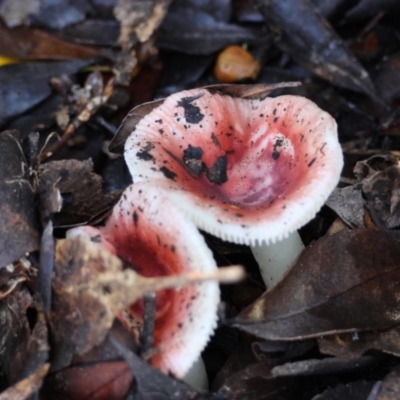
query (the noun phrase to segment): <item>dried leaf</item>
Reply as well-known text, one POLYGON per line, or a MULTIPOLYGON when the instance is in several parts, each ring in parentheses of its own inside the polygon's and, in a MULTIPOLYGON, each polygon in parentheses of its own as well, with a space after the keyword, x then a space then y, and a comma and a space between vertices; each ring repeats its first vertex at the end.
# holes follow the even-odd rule
POLYGON ((23 59, 75 59, 92 58, 98 56, 100 52, 97 48, 70 43, 59 39, 43 31, 36 29, 22 26, 10 30, 0 20, 0 53, 8 57, 23 59))
POLYGON ((85 0, 74 1, 62 0, 43 1, 35 0, 2 0, 0 7, 0 14, 8 27, 12 28, 21 24, 34 25, 40 25, 52 29, 62 29, 67 26, 83 20, 87 11, 90 9, 89 3, 85 0))
POLYGON ((347 359, 345 360, 336 358, 312 359, 303 360, 276 366, 271 370, 271 374, 274 378, 283 377, 316 375, 329 374, 348 373, 371 366, 376 361, 374 357, 368 356, 364 356, 353 359, 347 359))
POLYGON ((122 361, 104 361, 106 362, 89 363, 85 363, 61 370, 48 376, 41 391, 44 400, 72 399, 77 400, 124 400, 132 382, 132 372, 126 362, 122 361))
POLYGON ((351 400, 373 400, 368 397, 375 383, 374 382, 359 381, 355 382, 351 382, 346 384, 340 384, 321 393, 317 398, 319 400, 344 400, 342 399, 351 400))
POLYGON ((377 391, 377 395, 372 398, 367 400, 395 400, 399 397, 400 393, 400 370, 397 366, 392 372, 383 379, 381 385, 377 391))
POLYGON ((174 400, 185 399, 189 400, 193 399, 200 400, 222 400, 220 396, 215 396, 211 394, 204 393, 199 393, 193 388, 184 383, 174 379, 159 371, 150 366, 147 362, 132 352, 126 347, 121 344, 115 339, 113 342, 115 346, 128 363, 135 377, 136 383, 136 392, 134 398, 136 400, 157 399, 174 400))
POLYGON ((279 0, 254 0, 254 4, 258 7, 269 27, 278 34, 277 43, 282 50, 288 53, 301 65, 323 78, 336 85, 364 93, 374 99, 378 101, 373 84, 369 77, 368 72, 361 66, 326 20, 316 12, 307 0, 292 0, 283 2, 279 0))
POLYGON ((50 366, 50 364, 44 364, 28 377, 24 379, 0 394, 0 400, 23 400, 27 399, 30 395, 34 394, 41 386, 43 382, 44 377, 46 376, 50 366))
POLYGON ((0 95, 2 99, 2 106, 0 109, 0 126, 13 117, 21 114, 43 101, 51 95, 52 89, 49 84, 50 78, 64 74, 69 75, 75 73, 81 68, 88 65, 91 62, 87 60, 76 60, 72 61, 42 62, 32 62, 8 65, 0 68, 0 95), (28 75, 29 79, 25 79, 28 75))
POLYGON ((370 213, 373 220, 377 226, 388 229, 396 227, 400 225, 400 163, 394 156, 375 156, 366 160, 358 162, 354 169, 354 173, 361 181, 363 194, 366 200, 366 205, 370 213))
POLYGON ((376 350, 399 357, 400 357, 400 330, 398 326, 383 332, 362 332, 355 334, 345 334, 329 336, 321 338, 318 343, 321 352, 327 354, 342 358, 358 357, 370 350, 376 350))
MULTIPOLYGON (((43 313, 36 308, 28 291, 25 287, 21 287, 20 290, 14 292, 0 303, 1 328, 0 333, 1 337, 0 346, 0 360, 2 367, 2 371, 6 374, 9 385, 13 385, 23 379, 27 378, 37 370, 41 368, 48 359, 49 351, 48 336, 47 325, 43 313)), ((13 397, 19 383, 17 385, 9 389, 12 394, 10 398, 14 399, 20 397, 13 397)), ((25 389, 29 392, 29 384, 25 389)))
POLYGON ((20 136, 17 131, 5 131, 0 134, 0 199, 2 220, 0 227, 0 268, 23 257, 27 252, 31 252, 39 249, 39 244, 40 236, 35 204, 34 199, 35 186, 34 176, 31 175, 26 159, 21 146, 20 136))
POLYGON ((103 193, 102 184, 102 177, 92 172, 93 166, 92 161, 64 160, 59 161, 51 161, 40 166, 39 173, 39 189, 42 205, 42 218, 47 219, 51 214, 56 213, 54 217, 58 223, 58 226, 71 226, 86 223, 111 209, 118 200, 121 194, 119 190, 107 194, 103 193))
POLYGON ((396 325, 399 319, 400 268, 400 248, 398 244, 400 232, 374 229, 349 231, 343 230, 331 236, 326 236, 311 244, 303 251, 295 265, 279 284, 275 286, 249 307, 241 312, 233 322, 234 326, 260 337, 271 340, 282 339, 298 339, 345 332, 369 330, 381 330, 396 325))
POLYGON ((127 138, 134 131, 136 126, 142 118, 164 102, 164 99, 160 100, 157 100, 139 105, 131 110, 124 119, 115 136, 111 142, 109 146, 109 150, 113 152, 123 152, 123 147, 127 138))
POLYGON ((347 224, 352 227, 360 228, 364 227, 364 207, 365 201, 363 198, 360 184, 359 185, 348 186, 344 188, 336 188, 327 200, 326 205, 336 212, 337 215, 347 224))
POLYGON ((189 7, 187 4, 183 6, 171 7, 162 24, 160 30, 160 34, 157 41, 158 46, 164 49, 173 50, 189 54, 206 55, 211 54, 223 48, 228 45, 244 42, 253 43, 262 40, 259 35, 246 28, 220 20, 203 9, 189 7))
POLYGON ((87 19, 83 21, 65 28, 60 34, 61 37, 69 41, 86 44, 100 46, 116 46, 119 35, 120 29, 118 22, 110 19, 105 20, 101 19, 87 19))
POLYGON ((393 14, 397 14, 400 10, 400 6, 397 0, 359 0, 354 6, 347 11, 345 16, 347 21, 355 21, 361 19, 369 19, 375 17, 378 13, 393 14))

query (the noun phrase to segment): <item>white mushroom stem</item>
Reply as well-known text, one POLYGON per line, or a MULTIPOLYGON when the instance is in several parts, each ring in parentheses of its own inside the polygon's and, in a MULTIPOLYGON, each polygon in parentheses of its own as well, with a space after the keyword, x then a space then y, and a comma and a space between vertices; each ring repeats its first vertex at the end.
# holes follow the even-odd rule
POLYGON ((208 391, 209 387, 208 378, 203 360, 200 356, 194 363, 187 373, 185 375, 182 380, 189 385, 198 390, 203 391, 208 391))
POLYGON ((298 258, 304 248, 304 245, 298 232, 294 231, 287 237, 277 242, 266 245, 261 245, 251 246, 253 254, 260 268, 260 271, 265 284, 268 289, 280 281, 285 274, 298 258))

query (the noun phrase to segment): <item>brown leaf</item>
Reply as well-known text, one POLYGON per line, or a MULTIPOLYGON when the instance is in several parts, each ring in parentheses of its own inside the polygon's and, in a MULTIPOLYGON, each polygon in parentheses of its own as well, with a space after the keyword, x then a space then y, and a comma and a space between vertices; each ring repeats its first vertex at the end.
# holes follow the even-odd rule
POLYGON ((358 357, 372 349, 400 357, 400 327, 394 327, 394 328, 381 332, 361 332, 356 334, 345 334, 329 336, 320 338, 318 342, 321 353, 332 355, 336 357, 345 358, 358 357))
POLYGON ((279 0, 253 0, 254 4, 258 7, 269 27, 278 34, 277 43, 282 50, 288 53, 301 65, 309 69, 317 75, 336 85, 364 93, 378 101, 373 84, 367 72, 358 62, 347 48, 342 40, 335 32, 329 23, 313 9, 312 5, 306 0, 292 0, 283 2, 279 0))
POLYGON ((378 391, 377 396, 370 400, 395 400, 399 398, 400 394, 400 368, 396 367, 393 371, 382 380, 382 383, 378 391))
POLYGON ((0 400, 23 400, 27 399, 30 395, 34 394, 41 386, 44 378, 49 370, 50 364, 44 364, 28 377, 24 379, 0 394, 0 400))
POLYGON ((351 400, 376 400, 369 397, 369 396, 374 385, 374 382, 366 381, 358 381, 356 382, 351 382, 347 384, 339 384, 333 388, 329 388, 318 396, 318 400, 344 400, 342 399, 351 400))
POLYGON ((399 319, 400 265, 400 232, 373 229, 351 231, 343 230, 331 236, 326 236, 306 248, 284 279, 241 313, 233 322, 235 326, 255 335, 267 339, 291 339, 311 337, 336 333, 367 330, 381 330, 396 325, 399 319))
POLYGON ((2 218, 0 226, 0 267, 4 267, 8 264, 21 258, 28 252, 38 250, 40 237, 38 222, 36 214, 37 212, 34 199, 35 186, 34 176, 31 175, 26 159, 21 146, 20 137, 18 131, 5 131, 0 134, 0 194, 1 214, 2 218))
POLYGON ((363 369, 370 366, 375 362, 375 358, 368 356, 364 356, 351 359, 328 358, 320 359, 310 359, 292 362, 276 366, 271 370, 271 375, 275 378, 282 377, 316 375, 329 374, 348 373, 359 369, 363 369))
POLYGON ((41 394, 45 400, 58 400, 63 399, 86 400, 121 400, 125 399, 130 385, 132 381, 132 372, 126 362, 122 361, 108 361, 104 362, 92 363, 77 365, 57 372, 49 375, 45 381, 41 394))
POLYGON ((363 198, 360 185, 354 185, 343 188, 335 188, 326 202, 326 205, 336 212, 337 215, 347 224, 351 227, 362 228, 364 227, 364 204, 365 202, 363 198))
POLYGON ((385 156, 378 155, 363 161, 359 161, 354 168, 354 173, 361 181, 363 194, 366 200, 366 205, 375 224, 380 227, 388 229, 396 227, 400 225, 400 164, 397 158, 389 155, 385 156))
POLYGON ((60 226, 71 226, 86 223, 110 210, 120 197, 121 191, 115 191, 104 195, 102 188, 102 178, 93 172, 93 163, 89 160, 85 161, 71 160, 63 160, 59 161, 53 161, 43 164, 39 169, 39 190, 42 203, 42 217, 46 220, 52 213, 56 213, 55 217, 60 226), (61 202, 62 206, 60 211, 61 202))
POLYGON ((3 371, 6 375, 9 383, 13 384, 18 381, 27 377, 44 364, 48 359, 49 350, 47 324, 43 313, 37 307, 25 286, 20 287, 1 301, 0 306, 1 324, 0 332, 1 342, 0 361, 3 371))
POLYGON ((12 29, 8 29, 2 21, 0 21, 0 51, 2 55, 13 58, 37 60, 50 59, 74 59, 93 58, 99 55, 100 50, 95 48, 67 42, 59 39, 43 31, 36 29, 23 26, 12 29))
POLYGON ((124 119, 116 134, 110 143, 109 148, 110 151, 123 153, 123 148, 126 140, 129 136, 135 129, 140 120, 153 110, 164 102, 164 99, 161 99, 139 105, 131 110, 124 119))

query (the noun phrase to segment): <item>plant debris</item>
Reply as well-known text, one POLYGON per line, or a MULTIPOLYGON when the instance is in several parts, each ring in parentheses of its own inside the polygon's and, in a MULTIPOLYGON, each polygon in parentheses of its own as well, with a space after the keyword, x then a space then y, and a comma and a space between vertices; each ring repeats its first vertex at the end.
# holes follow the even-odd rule
MULTIPOLYGON (((0 399, 85 400, 115 400, 163 398, 237 400, 395 400, 399 399, 400 343, 399 311, 400 219, 400 5, 398 0, 40 0, 0 0, 0 214, 3 218, 0 230, 0 399), (208 196, 216 200, 215 186, 223 194, 233 176, 230 160, 240 156, 236 142, 226 150, 215 125, 206 137, 217 153, 209 163, 210 152, 202 145, 187 141, 196 128, 200 133, 211 110, 198 108, 202 97, 186 96, 173 104, 187 127, 170 133, 179 143, 173 152, 159 141, 171 126, 165 118, 155 118, 155 138, 146 134, 145 118, 178 92, 201 90, 214 96, 253 104, 283 95, 304 96, 335 119, 345 163, 338 184, 316 216, 298 231, 305 248, 281 282, 266 290, 257 262, 248 246, 229 243, 201 231, 218 267, 243 265, 247 278, 236 284, 244 269, 217 268, 213 273, 191 272, 160 276, 129 255, 151 254, 144 239, 139 245, 117 225, 113 231, 123 242, 126 253, 105 244, 103 234, 122 200, 126 221, 146 236, 143 208, 135 198, 124 202, 123 193, 130 185, 145 192, 163 234, 152 237, 157 246, 169 245, 156 252, 160 259, 189 243, 176 223, 166 226, 174 214, 166 201, 159 204, 151 196, 167 187, 157 178, 149 189, 141 189, 145 171, 136 171, 132 179, 123 155, 128 137, 140 127, 145 129, 137 155, 155 176, 167 177, 169 185, 187 176, 193 186, 205 180, 208 196), (227 283, 220 286, 221 300, 212 313, 217 325, 197 364, 204 367, 209 383, 201 391, 178 379, 170 368, 165 373, 152 367, 163 350, 157 339, 157 322, 164 318, 174 334, 182 329, 170 319, 162 292, 183 293, 209 279, 227 283), (141 334, 119 317, 133 304, 138 305, 138 321, 144 321, 141 334), (71 236, 70 228, 91 232, 87 239, 71 236)), ((240 219, 239 203, 222 195, 222 209, 240 219)), ((283 142, 277 140, 268 153, 274 162, 283 158, 283 142)), ((240 120, 236 111, 222 135, 236 135, 240 120)), ((250 146, 262 154, 262 125, 250 146)), ((201 322, 205 313, 187 316, 201 322)), ((326 145, 316 150, 323 157, 326 145)), ((260 176, 265 177, 264 166, 260 164, 260 176)), ((288 202, 287 192, 279 197, 288 202)), ((214 112, 217 123, 223 117, 214 112)), ((193 218, 205 220, 198 212, 193 218)))

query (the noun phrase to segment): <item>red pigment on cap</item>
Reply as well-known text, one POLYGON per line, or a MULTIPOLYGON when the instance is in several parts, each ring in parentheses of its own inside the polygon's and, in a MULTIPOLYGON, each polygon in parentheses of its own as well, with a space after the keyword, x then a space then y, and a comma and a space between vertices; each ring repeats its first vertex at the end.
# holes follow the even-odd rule
POLYGON ((178 93, 171 96, 140 121, 126 142, 125 157, 134 181, 150 181, 168 191, 176 204, 190 216, 199 227, 225 239, 253 245, 255 241, 275 240, 298 228, 313 217, 338 182, 343 162, 341 150, 337 138, 336 124, 332 117, 307 99, 296 96, 284 96, 259 100, 248 100, 210 93, 207 89, 197 89, 178 93))
MULTIPOLYGON (((83 234, 99 245, 106 247, 123 259, 132 264, 137 272, 147 277, 171 275, 177 275, 186 271, 212 271, 216 266, 210 251, 194 225, 189 221, 185 220, 169 199, 156 189, 145 184, 134 184, 127 189, 114 209, 105 226, 98 229, 90 227, 77 228, 70 231, 69 236, 83 234)), ((165 290, 157 293, 156 314, 154 337, 154 346, 161 351, 151 359, 152 364, 167 373, 171 373, 182 378, 204 347, 216 324, 219 291, 217 282, 207 282, 199 284, 187 285, 178 290, 165 290)), ((143 304, 140 300, 123 313, 120 318, 136 337, 142 322, 143 304)))

